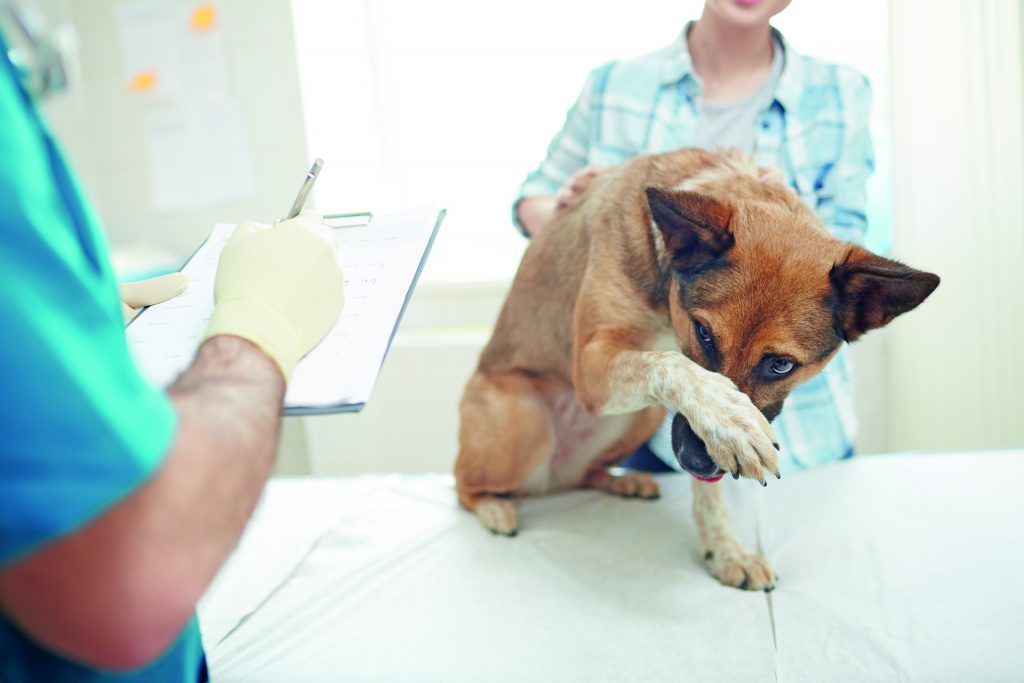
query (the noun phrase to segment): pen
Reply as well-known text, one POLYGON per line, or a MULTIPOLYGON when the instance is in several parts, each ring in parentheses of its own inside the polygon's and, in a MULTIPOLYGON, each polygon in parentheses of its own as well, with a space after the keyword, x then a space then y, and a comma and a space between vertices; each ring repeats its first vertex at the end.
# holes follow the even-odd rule
POLYGON ((322 158, 317 158, 308 172, 295 200, 286 218, 287 219, 293 218, 299 215, 303 207, 323 164, 322 158))

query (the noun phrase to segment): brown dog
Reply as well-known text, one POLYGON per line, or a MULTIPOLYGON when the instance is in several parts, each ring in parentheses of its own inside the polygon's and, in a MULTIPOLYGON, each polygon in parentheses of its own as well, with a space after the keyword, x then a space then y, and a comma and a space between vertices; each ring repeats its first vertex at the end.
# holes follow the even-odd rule
POLYGON ((673 428, 673 444, 682 464, 705 481, 694 481, 694 513, 711 572, 724 584, 751 589, 772 589, 775 575, 762 557, 747 554, 733 535, 718 480, 725 471, 760 481, 777 472, 776 447, 770 425, 791 389, 821 370, 841 345, 917 306, 935 289, 940 279, 831 237, 811 209, 784 186, 759 181, 754 163, 742 155, 685 150, 637 158, 597 178, 573 210, 560 211, 529 245, 492 336, 461 403, 460 450, 455 469, 459 501, 494 532, 513 536, 520 526, 514 497, 588 486, 625 496, 658 497, 657 484, 649 474, 610 469, 652 436, 667 409, 679 412, 673 428))

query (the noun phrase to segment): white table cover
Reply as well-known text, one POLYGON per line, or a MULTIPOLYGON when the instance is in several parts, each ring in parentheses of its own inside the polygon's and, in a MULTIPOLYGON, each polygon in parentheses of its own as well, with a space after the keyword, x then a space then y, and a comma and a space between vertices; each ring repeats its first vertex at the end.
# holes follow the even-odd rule
POLYGON ((749 548, 763 548, 781 578, 772 595, 722 587, 706 573, 690 510, 690 482, 685 475, 661 475, 662 498, 655 502, 624 500, 597 491, 580 491, 522 502, 522 532, 514 539, 493 536, 455 503, 450 476, 394 475, 338 479, 273 480, 243 540, 200 606, 200 622, 214 681, 516 681, 1024 681, 1024 560, 1023 451, 982 454, 870 456, 789 475, 765 489, 749 482, 725 482, 735 526, 749 548))

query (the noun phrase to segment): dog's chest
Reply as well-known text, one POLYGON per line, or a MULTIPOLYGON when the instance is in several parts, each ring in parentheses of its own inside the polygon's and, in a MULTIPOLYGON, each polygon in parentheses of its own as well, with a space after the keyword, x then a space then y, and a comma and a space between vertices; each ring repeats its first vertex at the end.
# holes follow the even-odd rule
POLYGON ((527 495, 538 495, 559 490, 578 487, 587 471, 594 461, 625 434, 633 419, 632 415, 593 416, 577 403, 572 389, 556 397, 552 404, 551 413, 555 434, 555 445, 550 459, 540 463, 526 479, 521 492, 527 495))

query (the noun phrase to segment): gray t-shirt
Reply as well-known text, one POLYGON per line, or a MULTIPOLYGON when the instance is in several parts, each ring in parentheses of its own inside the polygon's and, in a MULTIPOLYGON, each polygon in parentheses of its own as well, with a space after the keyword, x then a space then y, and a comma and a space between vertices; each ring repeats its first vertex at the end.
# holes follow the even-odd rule
POLYGON ((783 50, 780 44, 773 39, 773 56, 769 75, 757 90, 742 100, 728 103, 700 103, 693 146, 705 149, 739 149, 749 154, 754 152, 756 125, 760 113, 770 105, 783 68, 784 60, 783 50))

